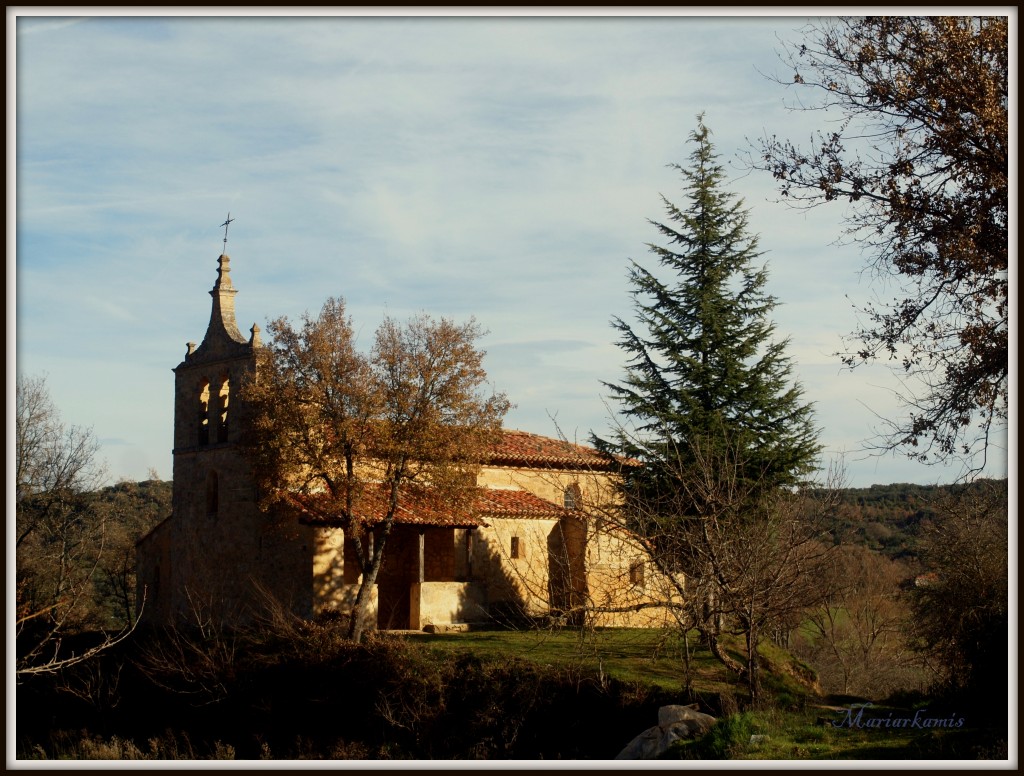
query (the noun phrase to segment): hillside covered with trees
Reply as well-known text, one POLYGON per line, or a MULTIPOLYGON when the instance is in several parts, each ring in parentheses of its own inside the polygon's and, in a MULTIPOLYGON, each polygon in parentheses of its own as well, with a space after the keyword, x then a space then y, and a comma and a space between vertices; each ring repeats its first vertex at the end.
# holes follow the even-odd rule
POLYGON ((919 542, 926 531, 935 525, 938 506, 956 495, 989 487, 1001 490, 1004 507, 1008 502, 1008 482, 1004 480, 979 480, 967 485, 920 485, 907 483, 875 484, 868 488, 845 488, 838 491, 838 497, 829 532, 835 544, 860 545, 890 558, 918 564, 920 551, 919 542))

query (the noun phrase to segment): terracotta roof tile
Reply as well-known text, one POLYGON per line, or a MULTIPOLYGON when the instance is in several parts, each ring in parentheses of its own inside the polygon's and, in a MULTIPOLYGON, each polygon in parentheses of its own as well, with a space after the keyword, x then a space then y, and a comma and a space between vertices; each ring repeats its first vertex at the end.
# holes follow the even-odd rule
POLYGON ((493 516, 507 516, 525 518, 543 518, 560 517, 566 514, 566 509, 551 502, 540 498, 530 492, 521 490, 509 490, 489 489, 482 492, 478 504, 479 514, 493 516))
POLYGON ((501 441, 493 447, 486 463, 494 465, 546 466, 572 468, 583 468, 603 470, 615 468, 615 463, 593 448, 518 430, 504 430, 501 441))
MULTIPOLYGON (((486 525, 482 515, 539 518, 559 517, 567 513, 563 507, 521 490, 481 489, 477 503, 471 507, 455 508, 430 495, 430 490, 403 491, 395 516, 395 523, 401 525, 427 525, 457 527, 476 527, 486 525)), ((485 463, 492 465, 572 469, 612 470, 619 467, 620 462, 610 460, 593 448, 518 430, 503 430, 501 441, 493 447, 485 463)), ((327 498, 292 495, 287 499, 297 511, 302 522, 314 525, 340 525, 338 514, 327 498)), ((387 500, 383 486, 379 489, 368 489, 362 493, 355 509, 357 515, 370 523, 382 522, 387 510, 387 500)))
MULTIPOLYGON (((481 488, 471 509, 455 509, 430 496, 429 490, 402 494, 395 516, 395 525, 426 525, 450 527, 479 527, 487 525, 485 517, 514 517, 528 519, 557 518, 568 513, 564 508, 524 490, 510 490, 481 488)), ((340 525, 342 522, 326 497, 290 495, 287 501, 298 511, 300 522, 312 525, 340 525)), ((363 492, 355 508, 356 514, 371 524, 381 522, 386 514, 387 502, 385 491, 381 489, 363 492)))
MULTIPOLYGON (((400 496, 395 515, 395 525, 427 525, 451 527, 478 527, 486 525, 485 521, 465 510, 454 509, 440 500, 432 497, 429 491, 420 490, 415 492, 405 491, 400 496)), ((300 512, 300 521, 312 525, 338 525, 342 523, 336 511, 331 510, 330 500, 322 497, 290 495, 287 500, 300 512)), ((382 487, 378 489, 368 489, 361 494, 354 508, 356 514, 370 524, 382 522, 387 512, 388 501, 386 491, 382 487)))

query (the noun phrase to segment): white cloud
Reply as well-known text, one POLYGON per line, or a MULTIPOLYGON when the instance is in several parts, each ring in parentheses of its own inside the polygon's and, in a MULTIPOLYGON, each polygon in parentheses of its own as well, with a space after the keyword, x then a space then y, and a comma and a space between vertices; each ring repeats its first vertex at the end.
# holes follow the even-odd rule
MULTIPOLYGON (((80 423, 94 417, 100 434, 150 451, 140 459, 162 461, 170 448, 172 374, 188 340, 199 340, 205 329, 226 212, 237 219, 228 235, 240 326, 317 309, 328 295, 344 295, 368 339, 385 311, 400 316, 424 309, 436 315, 475 316, 487 330, 491 376, 519 405, 511 419, 540 433, 552 432, 549 411, 574 430, 605 427, 601 381, 621 378, 622 361, 608 320, 631 314, 625 270, 628 259, 649 260, 644 243, 658 239, 646 220, 663 216, 658 193, 677 198, 679 175, 664 165, 686 160, 696 113, 704 111, 725 164, 765 130, 805 138, 814 120, 782 111, 782 91, 755 72, 775 69, 776 32, 788 37, 797 19, 209 18, 24 19, 18 26, 18 173, 19 369, 50 370, 66 408, 80 423), (111 376, 139 401, 121 415, 95 410, 111 376), (66 360, 77 347, 111 368, 77 371, 66 360)), ((782 304, 775 316, 811 398, 819 401, 828 446, 846 446, 856 435, 861 377, 840 373, 832 354, 855 322, 849 301, 863 300, 868 288, 858 284, 859 254, 829 245, 838 234, 838 212, 798 214, 770 202, 773 181, 752 175, 735 179, 731 188, 746 199, 770 267, 770 288, 782 304)))

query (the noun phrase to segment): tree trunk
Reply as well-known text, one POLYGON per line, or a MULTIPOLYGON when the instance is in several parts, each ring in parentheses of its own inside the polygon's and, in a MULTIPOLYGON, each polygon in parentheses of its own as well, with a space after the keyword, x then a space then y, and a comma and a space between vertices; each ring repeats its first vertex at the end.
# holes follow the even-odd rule
POLYGON ((746 632, 747 660, 746 677, 752 704, 758 700, 760 693, 760 681, 757 649, 759 640, 759 635, 753 625, 747 627, 746 632))
POLYGON ((393 524, 394 504, 393 498, 391 513, 385 520, 379 540, 373 542, 371 561, 368 568, 364 563, 362 578, 356 598, 352 608, 348 634, 348 638, 355 643, 361 643, 365 629, 363 621, 363 614, 372 589, 375 583, 383 561, 385 545, 393 524))
POLYGON ((717 633, 706 631, 702 631, 702 636, 706 641, 711 652, 726 668, 742 677, 746 672, 744 666, 733 659, 723 650, 719 642, 717 633))
MULTIPOLYGON (((351 611, 348 634, 348 638, 355 643, 361 643, 365 629, 364 618, 364 612, 379 571, 383 556, 382 552, 375 552, 369 570, 364 572, 356 598, 351 611)), ((383 546, 384 542, 383 537, 379 546, 383 546)))
POLYGON ((684 689, 688 696, 692 693, 692 678, 691 651, 688 630, 684 625, 683 629, 684 655, 685 677, 685 683, 684 689))

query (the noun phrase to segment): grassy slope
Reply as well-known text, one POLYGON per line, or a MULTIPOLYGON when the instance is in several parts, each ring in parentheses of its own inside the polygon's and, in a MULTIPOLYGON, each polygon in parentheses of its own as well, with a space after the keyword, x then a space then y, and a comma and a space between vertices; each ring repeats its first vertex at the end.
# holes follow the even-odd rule
MULTIPOLYGON (((860 699, 831 699, 819 697, 808 684, 808 668, 770 643, 761 650, 767 664, 762 683, 775 708, 732 715, 709 740, 682 745, 670 754, 674 757, 710 759, 795 760, 820 759, 953 759, 1007 756, 998 747, 979 748, 979 737, 970 731, 866 728, 842 724, 847 710, 860 699)), ((655 685, 681 695, 680 702, 685 702, 683 644, 678 634, 652 630, 601 630, 584 634, 572 631, 489 631, 436 635, 418 635, 413 638, 431 649, 449 652, 471 652, 482 658, 520 657, 543 665, 573 668, 585 677, 606 676, 629 682, 655 685)), ((743 699, 743 690, 720 664, 691 637, 691 687, 695 696, 725 702, 728 697, 743 699)), ((869 714, 880 718, 913 716, 915 710, 875 704, 869 714)))
MULTIPOLYGON (((450 634, 418 634, 412 637, 434 649, 450 651, 471 651, 481 657, 517 656, 544 665, 571 667, 590 677, 608 676, 624 681, 655 685, 670 691, 683 691, 686 684, 685 646, 678 632, 652 629, 601 629, 594 631, 551 630, 547 631, 485 631, 450 634)), ((700 648, 696 634, 689 637, 691 684, 693 691, 701 695, 736 694, 741 691, 730 674, 706 649, 700 648)), ((781 668, 767 677, 771 688, 788 690, 795 695, 806 695, 808 690, 793 679, 794 674, 806 672, 793 658, 767 645, 763 651, 770 664, 781 668)))

